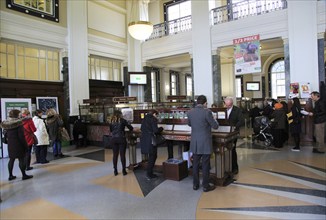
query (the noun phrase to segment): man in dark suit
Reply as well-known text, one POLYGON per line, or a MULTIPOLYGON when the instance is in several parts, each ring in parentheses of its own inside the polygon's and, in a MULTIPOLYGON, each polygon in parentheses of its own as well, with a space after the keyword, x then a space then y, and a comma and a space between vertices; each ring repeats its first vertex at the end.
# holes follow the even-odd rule
POLYGON ((191 126, 191 133, 190 150, 193 154, 193 189, 198 191, 200 181, 199 180, 199 163, 202 158, 202 172, 203 180, 202 184, 204 193, 215 189, 215 186, 209 185, 210 161, 210 157, 212 153, 212 137, 211 130, 212 128, 217 129, 219 125, 217 121, 213 117, 211 110, 207 109, 207 98, 201 94, 197 99, 197 105, 192 109, 188 113, 188 125, 191 126))
MULTIPOLYGON (((233 126, 236 131, 239 131, 241 126, 245 125, 244 124, 244 117, 242 113, 241 109, 236 106, 233 105, 233 98, 231 97, 226 97, 224 100, 225 107, 227 108, 228 121, 231 126, 233 126)), ((234 142, 234 145, 232 151, 232 171, 234 174, 238 174, 239 170, 237 160, 237 155, 236 148, 237 138, 234 142)))

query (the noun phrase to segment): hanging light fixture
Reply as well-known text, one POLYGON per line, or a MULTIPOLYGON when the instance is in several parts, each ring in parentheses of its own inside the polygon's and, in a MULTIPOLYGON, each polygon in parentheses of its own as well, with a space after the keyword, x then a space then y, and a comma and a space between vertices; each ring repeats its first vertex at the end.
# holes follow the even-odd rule
POLYGON ((140 3, 139 0, 132 0, 131 13, 131 21, 128 25, 128 31, 132 37, 138 40, 145 40, 149 38, 153 31, 153 26, 148 20, 148 6, 149 0, 142 0, 140 3), (143 9, 141 10, 142 14, 139 13, 139 8, 143 9))

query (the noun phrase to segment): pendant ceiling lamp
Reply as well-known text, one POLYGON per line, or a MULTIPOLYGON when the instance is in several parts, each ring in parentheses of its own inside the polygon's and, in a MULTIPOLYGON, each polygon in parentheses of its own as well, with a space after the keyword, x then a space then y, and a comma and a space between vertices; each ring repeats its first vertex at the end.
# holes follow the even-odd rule
POLYGON ((140 40, 145 40, 149 38, 153 31, 153 26, 148 20, 148 6, 149 0, 140 0, 142 1, 136 0, 132 0, 131 11, 131 21, 128 25, 128 31, 131 36, 135 39, 140 40))

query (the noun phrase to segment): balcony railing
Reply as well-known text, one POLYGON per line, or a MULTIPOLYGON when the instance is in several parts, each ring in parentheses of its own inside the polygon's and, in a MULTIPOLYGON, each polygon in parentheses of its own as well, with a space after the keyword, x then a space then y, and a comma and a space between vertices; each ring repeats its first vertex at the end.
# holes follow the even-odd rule
POLYGON ((269 13, 278 10, 286 9, 287 7, 287 1, 285 0, 279 0, 275 1, 271 0, 247 0, 233 4, 231 8, 230 5, 228 5, 216 8, 211 10, 211 17, 212 25, 245 18, 249 16, 254 16, 269 13))
MULTIPOLYGON (((210 11, 211 19, 211 24, 216 25, 222 23, 245 18, 250 16, 254 16, 268 13, 279 10, 286 9, 287 7, 287 0, 246 0, 231 5, 231 4, 213 9, 210 11)), ((166 36, 175 34, 191 30, 192 26, 191 16, 188 16, 166 22, 154 25, 154 29, 152 34, 148 40, 159 38, 166 36)))
POLYGON ((191 30, 192 26, 191 20, 191 16, 188 16, 184 17, 166 22, 160 24, 154 25, 154 29, 152 34, 149 39, 154 39, 159 38, 163 36, 166 36, 176 34, 182 32, 191 30))

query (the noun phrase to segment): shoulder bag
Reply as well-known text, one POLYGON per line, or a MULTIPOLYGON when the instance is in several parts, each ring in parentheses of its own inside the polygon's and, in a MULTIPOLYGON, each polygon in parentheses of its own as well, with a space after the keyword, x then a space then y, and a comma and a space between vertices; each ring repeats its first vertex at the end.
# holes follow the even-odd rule
POLYGON ((166 139, 160 134, 153 134, 152 137, 152 145, 154 146, 158 146, 165 143, 166 139))

